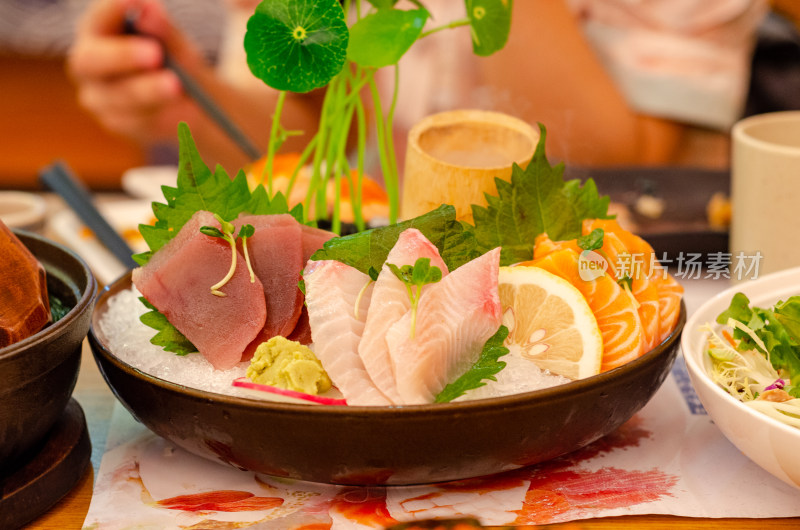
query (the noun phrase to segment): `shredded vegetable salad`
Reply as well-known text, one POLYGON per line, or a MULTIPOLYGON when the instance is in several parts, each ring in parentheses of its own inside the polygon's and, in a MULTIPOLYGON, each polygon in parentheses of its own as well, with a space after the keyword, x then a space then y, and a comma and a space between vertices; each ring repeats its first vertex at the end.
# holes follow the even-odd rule
POLYGON ((708 334, 707 353, 711 361, 710 375, 713 381, 746 405, 783 423, 800 428, 800 295, 779 302, 769 309, 751 307, 749 300, 743 293, 736 293, 728 309, 717 317, 717 323, 724 326, 716 330, 710 323, 702 327, 708 334))

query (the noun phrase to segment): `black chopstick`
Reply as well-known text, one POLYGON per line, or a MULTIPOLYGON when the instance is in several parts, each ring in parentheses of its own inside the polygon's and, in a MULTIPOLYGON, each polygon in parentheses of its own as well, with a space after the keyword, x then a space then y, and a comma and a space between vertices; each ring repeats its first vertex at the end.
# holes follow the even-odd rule
MULTIPOLYGON (((215 101, 185 69, 179 64, 174 59, 162 45, 163 53, 163 65, 174 72, 179 79, 186 93, 195 100, 204 111, 240 149, 253 161, 261 158, 261 151, 251 139, 244 133, 215 101)), ((132 35, 140 35, 136 27, 137 11, 130 11, 124 20, 124 33, 132 35)))
POLYGON ((126 242, 108 223, 96 207, 87 188, 80 182, 67 165, 62 162, 57 162, 41 170, 39 175, 42 185, 62 197, 87 227, 91 229, 100 242, 125 266, 130 269, 137 268, 137 264, 132 258, 133 251, 126 242))

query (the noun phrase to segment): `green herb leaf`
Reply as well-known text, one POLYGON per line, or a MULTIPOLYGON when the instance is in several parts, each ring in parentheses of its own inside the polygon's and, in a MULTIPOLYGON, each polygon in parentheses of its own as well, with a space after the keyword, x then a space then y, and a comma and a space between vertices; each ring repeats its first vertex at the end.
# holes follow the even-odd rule
POLYGON ((400 59, 421 35, 424 26, 429 16, 428 10, 422 9, 410 10, 386 9, 381 9, 364 17, 354 24, 350 31, 350 39, 347 51, 347 58, 361 66, 379 68, 397 63, 400 59))
MULTIPOLYGON (((793 387, 800 387, 800 341, 797 336, 800 332, 800 296, 795 296, 785 301, 780 301, 771 309, 767 309, 751 306, 748 297, 742 293, 736 293, 732 299, 729 307, 717 317, 717 323, 727 323, 729 318, 744 323, 763 342, 769 354, 769 360, 777 371, 786 371, 793 387)), ((734 338, 740 341, 737 347, 740 351, 753 349, 760 350, 752 339, 743 331, 737 328, 733 332, 734 338)))
POLYGON ((239 232, 237 236, 239 238, 248 238, 253 236, 255 231, 253 225, 246 224, 241 227, 239 232))
POLYGON ((61 299, 57 297, 52 294, 48 294, 49 303, 52 322, 56 322, 65 316, 72 309, 65 304, 61 299))
POLYGON ((430 258, 424 258, 422 257, 417 259, 414 265, 404 265, 398 268, 395 264, 389 263, 386 264, 395 276, 405 285, 410 303, 411 319, 410 338, 414 339, 418 304, 421 296, 423 287, 428 284, 440 281, 442 277, 442 273, 439 267, 430 265, 430 258))
POLYGON ((372 281, 377 281, 379 275, 379 271, 373 267, 370 267, 367 273, 372 281))
POLYGON ((226 237, 224 233, 215 227, 205 226, 200 227, 200 232, 205 235, 212 237, 224 239, 226 237))
POLYGON ((732 318, 745 324, 749 322, 753 313, 749 306, 750 304, 749 299, 742 293, 735 293, 728 308, 719 315, 716 320, 718 324, 727 324, 728 320, 732 318))
POLYGON ((370 4, 374 6, 377 9, 385 9, 394 7, 398 0, 368 0, 370 4))
POLYGON ((475 236, 483 253, 502 245, 501 266, 533 259, 533 242, 538 235, 545 231, 553 241, 575 239, 581 235, 581 222, 588 218, 608 218, 609 197, 598 195, 595 183, 590 178, 582 187, 579 180, 563 181, 564 166, 560 163, 554 167, 549 164, 545 154, 546 129, 540 124, 540 137, 533 158, 524 170, 514 163, 510 182, 496 178, 497 196, 486 194, 488 207, 472 205, 475 227, 475 236))
POLYGON ((600 228, 597 228, 588 234, 577 238, 577 243, 578 247, 584 250, 596 250, 602 248, 604 237, 604 230, 600 228))
POLYGON ((467 14, 470 22, 474 53, 479 56, 488 56, 503 48, 507 41, 511 26, 512 0, 465 0, 467 14))
POLYGON ((449 402, 459 397, 468 391, 486 385, 485 380, 496 381, 495 375, 507 365, 498 359, 510 352, 503 344, 509 332, 508 328, 501 325, 497 331, 485 344, 479 358, 472 367, 455 381, 447 385, 435 399, 436 404, 449 402))
POLYGON ((275 89, 297 92, 306 92, 324 86, 341 71, 345 61, 349 35, 341 4, 336 0, 263 0, 248 21, 244 44, 249 68, 256 77, 275 89))
POLYGON ((140 318, 141 322, 147 326, 158 330, 157 334, 151 338, 150 342, 155 345, 160 346, 166 351, 175 353, 179 355, 184 355, 197 351, 196 347, 170 323, 164 315, 157 311, 155 307, 147 301, 144 297, 139 297, 140 301, 151 311, 143 314, 140 318))
POLYGON ((438 249, 445 263, 450 271, 481 255, 471 227, 456 220, 455 207, 448 205, 443 205, 438 208, 421 216, 397 224, 373 229, 342 237, 330 239, 323 248, 312 255, 312 260, 336 260, 351 266, 366 274, 372 269, 379 271, 383 265, 391 249, 396 243, 401 232, 409 228, 415 228, 421 231, 438 249))

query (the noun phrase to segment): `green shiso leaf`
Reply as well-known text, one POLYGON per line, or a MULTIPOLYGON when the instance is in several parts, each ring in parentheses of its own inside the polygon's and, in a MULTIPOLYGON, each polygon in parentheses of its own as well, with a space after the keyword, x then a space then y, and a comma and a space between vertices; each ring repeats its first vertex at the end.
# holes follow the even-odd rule
POLYGON ((378 68, 398 63, 400 59, 419 37, 429 16, 428 10, 422 9, 410 10, 386 9, 381 9, 364 17, 354 24, 350 31, 350 39, 347 51, 347 58, 361 66, 378 68))
POLYGON ((503 344, 509 332, 508 328, 501 325, 497 331, 485 344, 479 358, 469 370, 452 383, 448 384, 435 399, 436 404, 449 402, 459 397, 468 391, 485 385, 487 380, 496 381, 495 375, 501 371, 507 364, 498 359, 510 352, 503 344))
POLYGON ((533 157, 525 169, 514 163, 510 182, 496 178, 497 196, 485 194, 489 206, 472 205, 475 227, 475 236, 483 252, 502 245, 501 266, 533 259, 533 242, 539 234, 546 232, 553 241, 578 238, 581 234, 581 224, 584 219, 599 218, 608 218, 609 198, 598 194, 594 181, 590 178, 582 185, 578 179, 563 181, 564 164, 551 166, 545 155, 546 128, 540 124, 540 137, 533 157))
POLYGON ((474 53, 479 56, 488 56, 503 48, 507 41, 511 26, 512 0, 465 0, 467 14, 470 22, 474 53))
POLYGON ((169 322, 165 316, 161 313, 143 297, 139 297, 140 301, 151 311, 143 314, 140 318, 142 323, 158 331, 150 340, 152 344, 163 347, 164 350, 175 353, 178 355, 184 355, 197 351, 196 347, 169 322))
POLYGON ((306 92, 324 86, 340 72, 345 62, 349 35, 341 4, 336 0, 263 0, 248 21, 244 42, 248 65, 254 75, 275 89, 296 92, 306 92))
POLYGON ((324 244, 323 248, 312 255, 311 260, 336 260, 351 266, 366 274, 370 274, 370 269, 380 271, 391 249, 397 241, 401 232, 409 228, 417 228, 436 246, 449 270, 453 270, 459 266, 481 255, 470 226, 457 221, 455 207, 448 205, 443 205, 438 208, 421 216, 393 225, 377 228, 338 238, 333 238, 324 244))

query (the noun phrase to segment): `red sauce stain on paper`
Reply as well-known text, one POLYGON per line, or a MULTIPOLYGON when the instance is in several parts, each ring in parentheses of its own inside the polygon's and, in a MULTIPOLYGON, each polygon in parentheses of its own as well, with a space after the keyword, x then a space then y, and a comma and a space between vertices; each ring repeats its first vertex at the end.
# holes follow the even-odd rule
POLYGON ((278 507, 283 504, 284 500, 278 497, 261 497, 245 491, 231 490, 218 490, 209 492, 177 496, 157 501, 156 504, 167 509, 180 510, 192 512, 205 511, 233 512, 266 510, 278 507))
POLYGON ((531 481, 523 506, 515 523, 520 524, 541 524, 558 521, 560 515, 570 512, 591 513, 603 510, 630 506, 655 501, 666 496, 671 496, 671 490, 679 478, 658 470, 631 471, 608 467, 593 471, 579 469, 579 464, 615 449, 623 449, 638 446, 642 439, 649 438, 652 434, 642 427, 640 418, 635 417, 616 431, 584 448, 559 458, 516 472, 526 474, 531 481))
POLYGON ((398 523, 389 513, 386 503, 386 492, 384 488, 356 487, 346 489, 337 494, 332 503, 332 510, 336 511, 351 521, 365 525, 380 528, 398 523))

